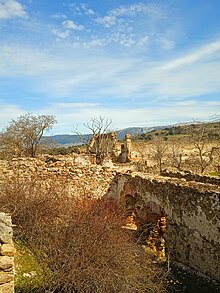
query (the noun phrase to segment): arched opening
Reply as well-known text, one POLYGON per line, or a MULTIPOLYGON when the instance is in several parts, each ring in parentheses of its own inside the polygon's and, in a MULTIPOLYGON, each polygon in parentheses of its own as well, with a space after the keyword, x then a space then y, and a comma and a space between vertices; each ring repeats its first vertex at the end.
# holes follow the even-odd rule
POLYGON ((135 235, 137 242, 145 248, 148 252, 152 253, 155 259, 162 261, 166 260, 165 251, 165 239, 164 235, 166 230, 166 216, 163 210, 155 202, 149 201, 144 203, 139 201, 138 197, 127 194, 124 198, 125 202, 125 206, 126 212, 125 211, 126 218, 126 222, 124 228, 132 230, 136 230, 135 235))
POLYGON ((136 200, 137 199, 133 196, 129 194, 125 196, 125 204, 126 212, 126 216, 130 216, 134 211, 135 213, 136 200))
POLYGON ((126 219, 125 220, 125 224, 124 228, 126 228, 132 230, 137 230, 136 215, 135 217, 136 198, 133 196, 129 194, 127 195, 126 195, 124 199, 125 199, 125 215, 126 219))
POLYGON ((145 203, 144 207, 138 212, 136 212, 136 217, 137 225, 139 233, 138 239, 139 243, 143 245, 145 249, 149 252, 158 260, 163 261, 166 259, 165 252, 165 239, 164 235, 166 230, 166 216, 163 210, 154 202, 150 201, 145 203))

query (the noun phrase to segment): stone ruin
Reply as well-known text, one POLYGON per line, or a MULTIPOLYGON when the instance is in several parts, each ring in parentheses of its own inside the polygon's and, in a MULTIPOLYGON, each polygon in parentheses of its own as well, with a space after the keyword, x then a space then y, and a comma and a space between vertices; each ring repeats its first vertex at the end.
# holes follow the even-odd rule
POLYGON ((110 158, 114 161, 119 161, 117 162, 123 163, 130 162, 131 156, 131 136, 128 132, 125 136, 124 142, 123 142, 120 146, 118 141, 116 132, 111 132, 109 133, 97 135, 93 135, 93 136, 88 146, 88 151, 92 154, 96 154, 98 148, 103 148, 102 152, 104 152, 104 156, 110 158))
POLYGON ((117 157, 117 136, 116 132, 109 132, 111 133, 99 134, 95 134, 90 141, 88 147, 88 151, 92 154, 96 154, 97 160, 98 164, 99 163, 102 161, 102 157, 98 158, 100 157, 98 156, 109 157, 113 159, 117 157))
MULTIPOLYGON (((133 218, 138 217, 143 219, 147 216, 157 220, 163 217, 167 220, 165 235, 166 253, 170 261, 182 264, 215 280, 220 281, 220 241, 219 237, 220 217, 220 189, 219 178, 211 179, 206 176, 193 176, 193 174, 170 174, 166 172, 161 176, 150 175, 145 173, 132 171, 128 165, 121 166, 116 164, 108 167, 96 165, 92 156, 74 154, 70 156, 57 156, 55 161, 43 158, 25 158, 15 159, 9 162, 0 161, 0 181, 5 176, 12 176, 17 173, 24 179, 32 175, 40 176, 45 180, 65 180, 66 187, 72 195, 89 194, 95 197, 108 196, 113 197, 127 205, 129 216, 133 218)), ((11 223, 8 216, 3 216, 0 212, 0 292, 13 293, 13 257, 14 251, 11 240, 12 233, 11 223), (6 240, 1 238, 1 234, 6 235, 2 224, 9 233, 10 237, 6 240), (4 250, 5 245, 10 245, 11 249, 10 256, 4 250)), ((110 139, 112 143, 109 152, 113 156, 117 154, 118 160, 124 163, 131 159, 131 135, 126 135, 120 155, 118 151, 118 144, 115 136, 111 134, 110 139)))
POLYGON ((121 145, 121 152, 118 159, 119 162, 122 163, 130 162, 131 156, 131 136, 129 133, 125 135, 124 143, 122 144, 121 145))
POLYGON ((220 281, 220 192, 219 177, 218 184, 214 183, 210 184, 192 181, 187 181, 181 178, 171 178, 146 174, 139 172, 124 173, 120 172, 113 180, 106 196, 112 197, 129 207, 130 215, 136 218, 138 224, 141 225, 151 222, 151 226, 156 225, 158 220, 165 218, 167 223, 164 235, 166 255, 170 263, 181 265, 205 276, 209 276, 213 280, 220 281))
POLYGON ((15 249, 13 245, 12 238, 13 235, 11 219, 10 215, 4 213, 0 213, 0 292, 3 293, 13 293, 14 291, 14 261, 15 249))

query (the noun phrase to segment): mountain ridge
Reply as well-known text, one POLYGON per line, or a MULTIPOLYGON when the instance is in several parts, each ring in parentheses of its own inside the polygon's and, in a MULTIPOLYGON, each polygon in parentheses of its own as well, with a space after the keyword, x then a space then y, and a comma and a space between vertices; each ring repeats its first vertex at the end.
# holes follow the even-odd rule
MULTIPOLYGON (((72 146, 86 143, 87 141, 91 139, 92 135, 93 134, 85 134, 78 136, 80 135, 74 134, 58 134, 56 135, 49 136, 45 137, 48 139, 52 139, 52 141, 62 146, 72 146)), ((150 132, 150 131, 163 129, 172 127, 174 125, 165 125, 167 126, 163 126, 143 127, 130 127, 115 131, 117 134, 119 140, 123 140, 126 134, 130 132, 131 136, 139 135, 150 132)))
MULTIPOLYGON (((169 130, 172 132, 177 132, 173 129, 182 128, 181 133, 190 133, 195 130, 194 128, 197 124, 197 127, 204 127, 209 128, 209 131, 214 132, 220 132, 220 121, 219 119, 215 121, 205 122, 187 122, 165 125, 161 126, 143 127, 129 127, 114 131, 117 132, 118 140, 123 140, 126 134, 130 133, 133 138, 136 136, 143 137, 147 134, 153 131, 157 132, 160 131, 169 130), (215 127, 212 131, 210 127, 215 127)), ((54 142, 59 147, 66 147, 70 146, 86 144, 91 138, 93 134, 85 134, 81 135, 73 134, 74 135, 68 134, 56 134, 58 135, 46 136, 46 140, 54 142)), ((180 132, 180 129, 177 130, 180 132)))

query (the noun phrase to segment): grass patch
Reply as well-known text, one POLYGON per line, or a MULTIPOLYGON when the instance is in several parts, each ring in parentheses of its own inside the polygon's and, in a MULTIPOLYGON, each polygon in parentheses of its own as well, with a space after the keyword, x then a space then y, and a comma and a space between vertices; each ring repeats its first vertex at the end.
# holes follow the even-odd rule
POLYGON ((16 239, 15 241, 15 245, 17 252, 15 256, 15 272, 16 270, 15 279, 15 287, 16 293, 19 292, 19 293, 34 292, 41 286, 43 278, 43 271, 40 265, 32 253, 20 240, 16 239))
POLYGON ((220 178, 220 172, 219 171, 215 171, 208 174, 211 176, 219 176, 220 178))

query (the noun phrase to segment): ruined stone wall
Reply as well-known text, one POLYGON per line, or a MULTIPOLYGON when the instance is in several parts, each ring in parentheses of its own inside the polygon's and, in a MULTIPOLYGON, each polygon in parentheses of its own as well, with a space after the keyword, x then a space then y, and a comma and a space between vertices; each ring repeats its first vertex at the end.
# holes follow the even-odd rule
POLYGON ((13 247, 12 238, 13 233, 12 230, 12 226, 11 219, 10 215, 8 215, 4 213, 0 213, 0 292, 3 293, 13 293, 14 291, 14 260, 15 248, 13 247))
POLYGON ((89 156, 84 156, 75 154, 68 156, 59 156, 48 158, 49 157, 33 158, 19 158, 8 161, 0 161, 0 182, 9 178, 19 178, 20 180, 28 178, 39 179, 46 183, 49 182, 59 183, 59 182, 65 186, 67 192, 73 196, 79 196, 88 195, 94 197, 100 197, 107 191, 110 183, 117 172, 106 166, 102 166, 94 164, 93 158, 89 156))
POLYGON ((179 172, 175 172, 164 170, 166 171, 162 171, 161 175, 173 178, 185 179, 187 181, 192 181, 206 183, 211 184, 220 185, 220 177, 216 177, 212 176, 213 177, 202 175, 197 174, 187 171, 179 172))
POLYGON ((181 263, 190 268, 207 275, 220 281, 220 191, 219 186, 210 185, 201 183, 189 182, 176 179, 148 176, 141 174, 119 174, 115 177, 107 196, 113 196, 122 202, 126 195, 132 195, 136 200, 136 209, 138 213, 145 213, 149 211, 149 208, 154 209, 162 210, 165 214, 167 218, 167 229, 165 234, 167 254, 171 262, 173 261, 181 263))
POLYGON ((128 195, 135 198, 135 207, 139 214, 143 214, 150 210, 155 212, 162 211, 166 214, 168 226, 166 233, 166 241, 167 253, 171 261, 179 262, 193 269, 201 272, 215 279, 220 280, 220 186, 212 184, 198 183, 181 179, 147 175, 142 173, 132 172, 122 173, 123 171, 117 167, 98 166, 92 162, 89 157, 85 157, 78 155, 60 157, 50 160, 44 158, 32 159, 18 159, 10 161, 0 161, 0 182, 9 176, 17 176, 24 179, 31 176, 39 176, 45 180, 65 180, 65 185, 71 195, 76 196, 87 194, 95 197, 99 197, 105 194, 112 196, 122 201, 128 195))

